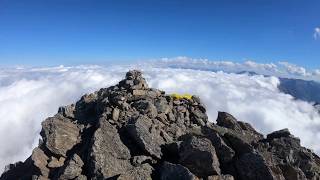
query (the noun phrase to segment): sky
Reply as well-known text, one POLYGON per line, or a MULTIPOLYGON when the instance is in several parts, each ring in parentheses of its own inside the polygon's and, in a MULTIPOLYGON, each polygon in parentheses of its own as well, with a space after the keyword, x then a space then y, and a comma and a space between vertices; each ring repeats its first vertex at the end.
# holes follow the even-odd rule
POLYGON ((303 1, 299 0, 226 0, 222 1, 212 0, 121 0, 0 0, 0 67, 5 66, 27 65, 32 66, 94 64, 103 64, 132 62, 138 60, 183 56, 194 58, 205 58, 215 60, 228 60, 236 62, 251 60, 262 63, 285 61, 302 66, 315 69, 320 67, 320 20, 319 15, 320 1, 316 0, 303 1))

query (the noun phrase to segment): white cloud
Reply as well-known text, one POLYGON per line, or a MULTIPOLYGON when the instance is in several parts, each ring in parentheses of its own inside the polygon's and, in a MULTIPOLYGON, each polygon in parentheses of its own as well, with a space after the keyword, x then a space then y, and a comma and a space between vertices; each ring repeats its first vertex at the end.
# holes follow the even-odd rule
MULTIPOLYGON (((47 68, 30 69, 26 68, 12 69, 1 69, 0 74, 0 158, 0 168, 3 169, 3 165, 27 158, 31 153, 32 148, 37 144, 42 121, 47 117, 55 114, 59 106, 69 104, 76 101, 83 93, 90 92, 116 83, 123 78, 127 70, 138 67, 142 69, 151 87, 163 89, 169 93, 175 92, 182 93, 190 93, 199 95, 207 107, 209 118, 214 121, 217 115, 217 111, 225 111, 229 112, 239 119, 249 122, 257 129, 265 133, 288 127, 293 134, 301 138, 303 144, 320 152, 320 128, 320 117, 310 103, 294 100, 291 96, 280 93, 277 87, 279 81, 276 77, 249 76, 245 74, 230 74, 219 71, 217 72, 185 69, 167 68, 156 68, 152 65, 138 66, 114 66, 110 67, 88 66, 47 68)), ((220 62, 215 65, 222 67, 239 66, 239 64, 230 62, 220 62)), ((262 68, 276 68, 272 64, 258 65, 251 62, 247 65, 262 68)), ((203 60, 207 64, 213 63, 203 60)))
MULTIPOLYGON (((315 73, 314 74, 315 70, 309 70, 305 68, 288 62, 282 61, 275 63, 258 63, 250 60, 242 63, 238 63, 229 61, 217 61, 205 59, 196 59, 185 57, 179 57, 175 58, 164 58, 150 61, 146 64, 153 64, 152 65, 159 67, 170 67, 188 69, 192 69, 216 71, 222 71, 232 73, 237 73, 245 71, 250 72, 254 72, 259 74, 272 76, 292 78, 320 81, 320 74, 315 73)), ((145 64, 147 62, 143 62, 140 64, 145 64)))
POLYGON ((320 27, 316 27, 314 30, 314 34, 313 35, 315 40, 318 40, 316 39, 320 38, 320 27))
POLYGON ((286 62, 279 62, 279 64, 283 65, 283 66, 289 74, 300 76, 308 76, 310 75, 305 68, 298 66, 297 65, 286 62))

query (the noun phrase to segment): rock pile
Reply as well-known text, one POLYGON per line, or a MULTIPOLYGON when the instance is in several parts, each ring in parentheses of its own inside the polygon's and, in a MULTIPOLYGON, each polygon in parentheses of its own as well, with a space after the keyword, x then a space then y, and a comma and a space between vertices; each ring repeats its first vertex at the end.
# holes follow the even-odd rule
POLYGON ((60 108, 55 116, 47 119, 42 123, 41 140, 30 156, 26 161, 8 165, 0 179, 72 179, 76 180, 95 179, 142 180, 146 179, 175 180, 195 180, 199 179, 208 180, 273 180, 287 180, 320 179, 320 158, 310 150, 300 146, 300 141, 286 129, 270 133, 266 138, 255 130, 250 124, 237 120, 230 114, 220 111, 216 123, 209 123, 205 108, 198 97, 194 96, 190 99, 177 99, 167 95, 163 91, 149 88, 140 71, 129 71, 124 79, 114 86, 83 96, 77 103, 60 108))

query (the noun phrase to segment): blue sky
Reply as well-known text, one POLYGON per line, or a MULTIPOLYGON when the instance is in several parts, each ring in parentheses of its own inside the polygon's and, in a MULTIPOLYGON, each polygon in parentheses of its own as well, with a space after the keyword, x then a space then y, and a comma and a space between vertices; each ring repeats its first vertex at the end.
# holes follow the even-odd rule
POLYGON ((206 58, 214 60, 227 60, 238 61, 253 60, 259 62, 269 62, 286 61, 310 68, 320 68, 320 38, 314 38, 315 28, 320 27, 320 1, 316 0, 301 1, 297 0, 186 0, 92 0, 0 0, 0 66, 15 65, 55 65, 64 64, 68 65, 77 64, 107 64, 113 62, 124 62, 145 59, 152 59, 164 57, 186 56, 196 58, 206 58))

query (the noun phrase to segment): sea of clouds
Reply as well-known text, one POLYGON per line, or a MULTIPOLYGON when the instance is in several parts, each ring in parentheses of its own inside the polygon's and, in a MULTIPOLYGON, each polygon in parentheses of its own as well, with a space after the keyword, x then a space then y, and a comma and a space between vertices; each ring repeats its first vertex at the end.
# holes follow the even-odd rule
POLYGON ((33 148, 38 144, 42 121, 47 117, 55 114, 59 106, 70 104, 75 102, 84 94, 115 84, 125 76, 125 72, 131 69, 141 69, 150 87, 162 89, 169 93, 189 93, 199 95, 207 108, 209 119, 214 122, 218 111, 225 111, 229 112, 239 119, 250 123, 258 130, 266 134, 284 128, 288 128, 296 136, 300 137, 303 145, 320 153, 320 116, 310 103, 297 100, 290 96, 282 93, 278 90, 279 79, 273 76, 265 76, 259 75, 251 76, 247 74, 227 73, 220 71, 213 71, 201 68, 191 69, 172 67, 172 63, 166 66, 161 62, 161 66, 150 63, 141 65, 103 66, 82 66, 66 67, 62 66, 42 68, 0 68, 0 170, 7 164, 24 160, 30 155, 33 148))

